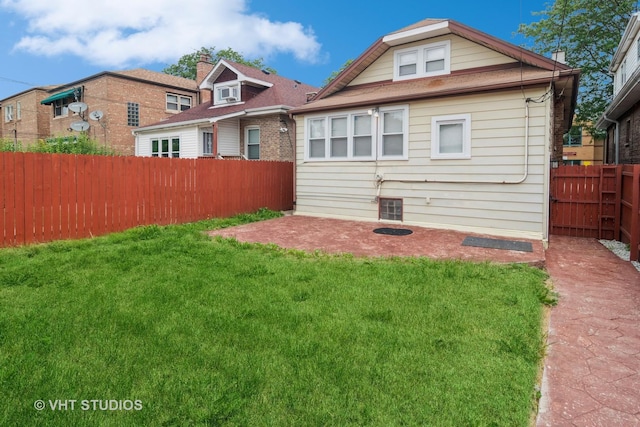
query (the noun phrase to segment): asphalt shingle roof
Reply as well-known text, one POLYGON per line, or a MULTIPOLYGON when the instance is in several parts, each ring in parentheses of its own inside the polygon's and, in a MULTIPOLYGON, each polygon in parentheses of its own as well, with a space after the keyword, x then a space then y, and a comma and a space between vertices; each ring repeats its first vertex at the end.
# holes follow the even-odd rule
POLYGON ((230 61, 225 61, 239 72, 249 78, 266 82, 274 85, 263 90, 255 96, 240 103, 227 106, 214 106, 210 103, 200 104, 160 122, 140 128, 141 131, 148 127, 156 127, 160 125, 178 124, 183 122, 204 121, 250 110, 272 107, 286 106, 288 108, 292 108, 305 104, 308 94, 317 92, 319 88, 274 74, 266 73, 259 69, 230 61))

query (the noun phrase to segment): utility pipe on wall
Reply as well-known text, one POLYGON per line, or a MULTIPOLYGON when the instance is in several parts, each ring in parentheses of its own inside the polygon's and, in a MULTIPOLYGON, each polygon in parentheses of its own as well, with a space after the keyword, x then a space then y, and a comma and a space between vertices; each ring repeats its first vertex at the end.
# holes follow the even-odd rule
POLYGON ((451 183, 474 184, 519 184, 524 182, 528 178, 529 148, 529 102, 532 100, 528 97, 525 101, 525 132, 524 141, 525 145, 524 160, 524 168, 523 175, 520 179, 512 181, 505 180, 501 181, 497 180, 450 180, 434 179, 414 180, 392 179, 385 179, 383 175, 376 175, 376 183, 378 187, 378 197, 380 193, 380 188, 383 182, 419 183, 451 183))

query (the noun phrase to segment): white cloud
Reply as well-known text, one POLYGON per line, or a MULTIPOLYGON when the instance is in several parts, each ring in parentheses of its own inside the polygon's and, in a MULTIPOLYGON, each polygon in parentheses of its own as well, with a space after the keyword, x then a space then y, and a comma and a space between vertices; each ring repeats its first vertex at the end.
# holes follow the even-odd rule
POLYGON ((117 67, 155 62, 174 62, 181 56, 203 47, 214 47, 221 50, 230 47, 248 58, 267 57, 279 53, 291 54, 298 60, 313 63, 320 61, 320 46, 312 30, 296 22, 274 22, 263 16, 247 11, 245 0, 156 0, 152 2, 144 2, 133 0, 111 0, 87 3, 74 0, 40 1, 28 0, 0 0, 0 7, 10 10, 24 18, 28 23, 27 35, 19 40, 13 49, 25 51, 38 55, 53 56, 61 54, 71 54, 79 56, 93 64, 106 67, 117 67))

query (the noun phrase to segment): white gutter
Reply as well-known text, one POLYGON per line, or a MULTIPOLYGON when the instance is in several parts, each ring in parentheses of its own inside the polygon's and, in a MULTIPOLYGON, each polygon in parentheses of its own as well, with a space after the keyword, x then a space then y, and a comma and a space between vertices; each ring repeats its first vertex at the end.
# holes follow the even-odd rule
POLYGON ((165 124, 161 124, 143 127, 132 130, 132 133, 134 136, 140 133, 143 133, 147 131, 162 129, 171 129, 175 128, 188 127, 194 124, 206 124, 210 122, 206 119, 196 119, 189 121, 177 122, 165 124))

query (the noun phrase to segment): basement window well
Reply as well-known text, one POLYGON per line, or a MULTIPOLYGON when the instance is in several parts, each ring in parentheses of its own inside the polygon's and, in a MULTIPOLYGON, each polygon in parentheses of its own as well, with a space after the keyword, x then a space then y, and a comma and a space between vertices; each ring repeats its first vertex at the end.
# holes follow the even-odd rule
POLYGON ((403 221, 403 203, 402 199, 380 198, 379 201, 379 219, 388 220, 392 220, 403 221))

